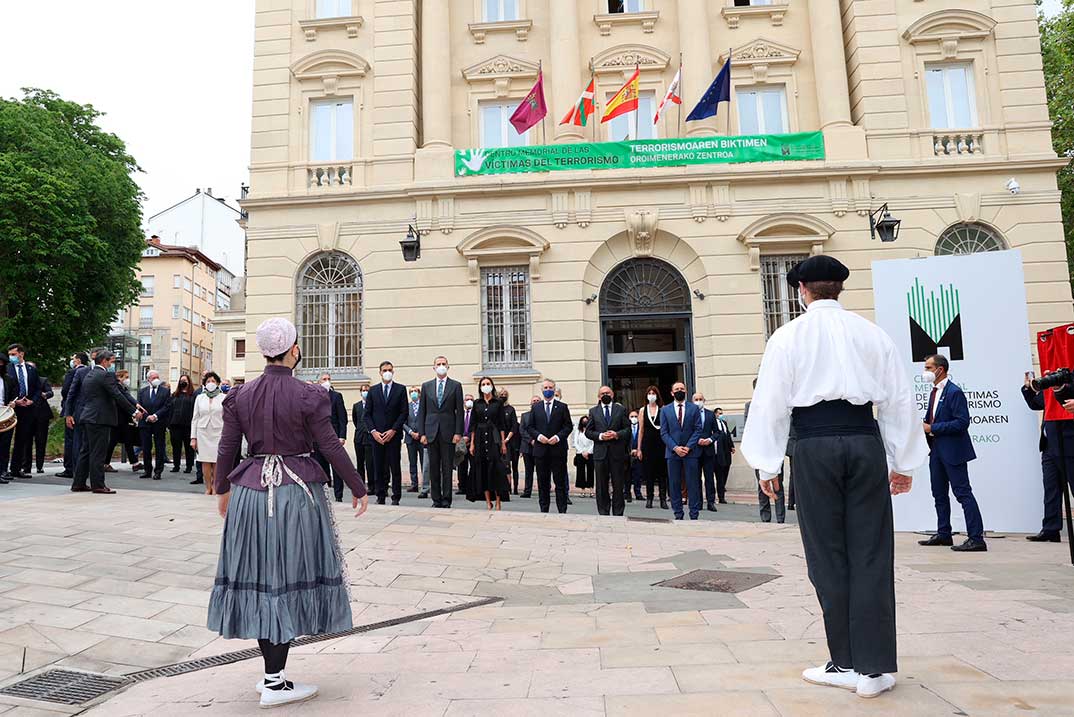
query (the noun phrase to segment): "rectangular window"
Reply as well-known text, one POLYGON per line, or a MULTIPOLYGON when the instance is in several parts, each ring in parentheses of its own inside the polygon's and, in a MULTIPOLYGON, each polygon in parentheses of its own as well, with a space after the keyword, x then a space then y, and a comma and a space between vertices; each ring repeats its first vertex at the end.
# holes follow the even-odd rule
POLYGON ((187 321, 192 321, 192 310, 186 307, 183 307, 182 311, 183 313, 183 319, 187 321))
POLYGON ((179 338, 172 338, 171 343, 171 352, 179 352, 179 338))
POLYGON ((170 381, 174 386, 178 382, 179 374, 179 368, 172 367, 169 373, 170 381))
POLYGON ((934 129, 957 129, 976 128, 978 124, 973 78, 970 64, 926 65, 926 85, 931 126, 934 129))
POLYGON ((192 354, 195 358, 199 358, 201 355, 201 347, 198 345, 194 345, 192 348, 193 352, 192 354))
POLYGON ((765 6, 778 3, 774 0, 733 0, 733 6, 738 7, 765 6))
POLYGON ((177 274, 173 274, 173 288, 177 289, 181 288, 182 282, 182 277, 177 274))
POLYGON ((518 19, 518 0, 484 0, 484 11, 485 15, 484 20, 487 22, 509 21, 518 19))
POLYGON ((324 18, 345 17, 350 17, 353 13, 351 0, 316 0, 316 18, 320 19, 324 18))
POLYGON ((192 291, 192 283, 190 278, 183 277, 183 288, 187 291, 192 291))
POLYGON ((141 283, 142 287, 141 292, 141 297, 153 297, 155 289, 155 276, 141 276, 141 283))
POLYGON ((524 266, 483 268, 481 273, 483 340, 483 364, 485 368, 510 368, 531 366, 531 345, 529 279, 528 268, 524 266))
MULTIPOLYGON (((609 141, 618 141, 638 139, 654 139, 658 137, 657 126, 652 123, 655 112, 655 96, 653 92, 641 91, 639 95, 639 108, 637 112, 630 112, 616 117, 607 123, 607 137, 609 141)), ((670 110, 670 103, 664 107, 665 117, 670 110)), ((613 93, 607 96, 607 101, 614 97, 613 93)))
POLYGON ((786 133, 789 125, 787 114, 786 91, 784 86, 764 88, 744 88, 736 90, 740 134, 746 135, 786 133))
POLYGON ((194 292, 195 296, 200 297, 202 296, 202 286, 196 282, 194 284, 194 292))
POLYGON ((522 146, 530 144, 530 129, 520 135, 508 120, 517 108, 516 104, 482 104, 479 111, 480 115, 480 146, 484 148, 522 146))
POLYGON ((246 339, 236 339, 234 343, 234 350, 233 354, 235 359, 242 359, 245 357, 246 347, 246 339))
POLYGON ((146 335, 140 336, 141 354, 143 359, 152 357, 152 336, 146 335))
POLYGON ((190 353, 190 345, 188 341, 184 340, 183 342, 182 340, 182 351, 185 355, 190 353))
POLYGON ((624 13, 631 13, 642 12, 644 9, 644 0, 608 0, 608 12, 613 14, 624 13))
POLYGON ((174 304, 172 307, 172 318, 177 320, 180 316, 180 305, 174 304))
POLYGON ((139 327, 151 327, 153 324, 153 306, 141 306, 139 310, 140 311, 139 320, 139 327))
POLYGON ((310 159, 315 162, 338 161, 353 159, 354 133, 353 104, 351 99, 313 101, 310 106, 310 159))
POLYGON ((761 257, 761 274, 763 294, 763 310, 765 325, 766 339, 780 327, 802 314, 802 310, 798 303, 798 292, 787 283, 787 273, 800 262, 808 258, 808 255, 778 255, 761 257))

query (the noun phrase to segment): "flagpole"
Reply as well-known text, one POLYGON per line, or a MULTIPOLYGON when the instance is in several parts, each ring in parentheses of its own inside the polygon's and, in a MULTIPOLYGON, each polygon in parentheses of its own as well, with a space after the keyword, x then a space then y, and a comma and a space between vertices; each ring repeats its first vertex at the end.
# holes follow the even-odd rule
MULTIPOLYGON (((543 144, 548 144, 547 131, 547 110, 542 118, 542 136, 543 144)), ((543 94, 543 69, 542 60, 539 60, 539 79, 542 83, 542 96, 543 94)))
MULTIPOLYGON (((640 86, 639 86, 637 96, 635 99, 636 105, 635 109, 633 113, 634 117, 634 128, 633 135, 634 141, 638 139, 639 122, 640 106, 640 86)), ((635 74, 638 74, 641 65, 636 65, 636 69, 635 74)))
MULTIPOLYGON (((730 119, 732 108, 732 102, 733 92, 729 89, 728 94, 728 104, 726 124, 725 136, 730 136, 730 119)), ((731 57, 733 48, 729 48, 727 63, 731 63, 731 57)), ((729 70, 728 84, 730 89, 731 85, 730 71, 729 70)))
MULTIPOLYGON (((678 108, 677 131, 678 137, 683 137, 685 133, 682 126, 682 103, 681 100, 678 104, 678 108)), ((681 51, 680 54, 679 83, 680 98, 682 97, 683 79, 683 56, 681 51)))

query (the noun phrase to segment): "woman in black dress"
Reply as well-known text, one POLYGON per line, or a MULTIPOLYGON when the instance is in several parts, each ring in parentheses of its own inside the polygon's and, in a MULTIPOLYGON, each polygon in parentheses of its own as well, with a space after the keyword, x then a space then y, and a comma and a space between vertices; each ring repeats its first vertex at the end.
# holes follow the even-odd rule
POLYGON ((660 505, 662 509, 668 509, 667 498, 668 483, 667 470, 667 462, 665 458, 665 445, 660 435, 660 412, 661 402, 659 389, 651 384, 646 391, 647 405, 639 409, 640 428, 638 440, 642 465, 646 486, 646 508, 653 508, 654 484, 658 485, 660 505))
POLYGON ((486 376, 479 381, 479 396, 472 409, 470 425, 470 448, 471 464, 466 498, 472 502, 484 499, 490 511, 494 501, 496 511, 501 510, 501 494, 508 490, 505 459, 507 453, 506 438, 508 432, 506 415, 503 402, 497 397, 494 382, 486 376))
POLYGON ((169 421, 169 430, 173 461, 172 473, 179 472, 183 456, 185 453, 185 473, 191 474, 196 458, 196 454, 190 444, 191 434, 191 426, 195 401, 193 387, 189 375, 183 373, 179 378, 177 388, 173 394, 172 405, 169 421))

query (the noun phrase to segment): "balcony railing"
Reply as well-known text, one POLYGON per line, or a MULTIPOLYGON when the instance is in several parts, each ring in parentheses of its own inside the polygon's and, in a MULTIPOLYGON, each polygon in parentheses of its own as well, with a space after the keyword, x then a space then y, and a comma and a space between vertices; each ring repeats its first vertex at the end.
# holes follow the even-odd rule
POLYGON ((307 188, 317 188, 348 187, 353 186, 353 163, 338 163, 311 165, 307 168, 307 188))
POLYGON ((978 132, 954 132, 950 133, 934 133, 933 138, 933 148, 935 156, 979 155, 984 153, 983 140, 983 134, 978 132))

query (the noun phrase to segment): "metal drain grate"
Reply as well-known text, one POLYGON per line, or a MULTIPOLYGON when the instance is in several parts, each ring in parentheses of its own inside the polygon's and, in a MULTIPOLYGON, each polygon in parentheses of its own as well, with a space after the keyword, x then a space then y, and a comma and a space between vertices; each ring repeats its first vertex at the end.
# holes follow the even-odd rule
POLYGON ((628 521, 649 523, 672 523, 671 519, 663 518, 654 518, 634 516, 628 516, 627 519, 628 521))
POLYGON ((122 678, 65 670, 49 670, 0 689, 0 694, 26 699, 43 701, 71 705, 80 705, 96 699, 127 684, 127 680, 122 678))
POLYGON ((776 575, 736 571, 710 570, 696 570, 655 584, 657 586, 688 590, 717 592, 724 593, 740 593, 766 583, 781 576, 776 575))

